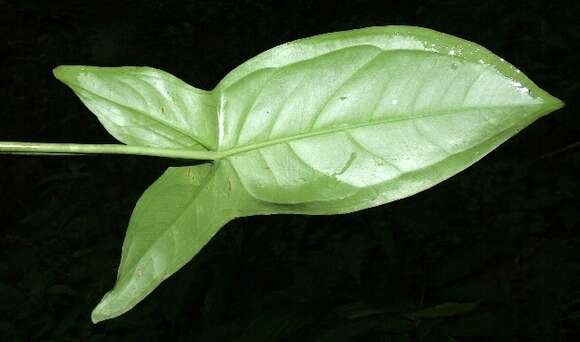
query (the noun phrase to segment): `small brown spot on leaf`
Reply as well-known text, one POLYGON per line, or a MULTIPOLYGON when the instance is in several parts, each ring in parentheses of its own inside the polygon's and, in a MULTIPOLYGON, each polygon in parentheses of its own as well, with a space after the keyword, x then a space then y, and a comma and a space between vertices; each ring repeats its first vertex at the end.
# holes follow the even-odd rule
POLYGON ((161 108, 161 112, 164 113, 165 113, 165 110, 163 106, 161 108))
POLYGON ((225 179, 227 180, 227 191, 230 192, 231 192, 232 188, 231 180, 229 176, 225 179))
POLYGON ((189 167, 187 169, 187 176, 190 177, 191 177, 192 173, 192 169, 193 168, 189 167))
POLYGON ((136 276, 139 278, 143 277, 143 273, 144 274, 142 269, 137 269, 136 272, 136 276))

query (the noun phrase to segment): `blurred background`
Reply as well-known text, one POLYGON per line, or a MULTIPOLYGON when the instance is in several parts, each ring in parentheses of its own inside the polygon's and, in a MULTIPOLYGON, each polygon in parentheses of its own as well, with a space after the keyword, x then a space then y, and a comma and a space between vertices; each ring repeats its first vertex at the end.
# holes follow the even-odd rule
POLYGON ((279 44, 315 34, 379 25, 402 24, 428 27, 477 42, 517 66, 541 87, 566 102, 567 106, 533 124, 469 169, 430 190, 397 202, 348 215, 251 217, 230 222, 192 261, 125 316, 95 325, 90 322, 90 311, 114 282, 124 234, 133 206, 143 191, 174 161, 143 157, 119 156, 45 157, 1 155, 0 187, 0 341, 10 341, 384 341, 580 341, 580 155, 579 74, 580 10, 575 2, 540 0, 515 2, 500 0, 469 2, 457 0, 375 1, 318 1, 296 0, 290 2, 245 0, 167 1, 80 1, 0 0, 0 29, 2 44, 0 75, 0 140, 101 143, 115 142, 69 89, 52 77, 51 69, 60 64, 153 66, 165 70, 198 87, 211 90, 227 72, 258 53, 279 44))

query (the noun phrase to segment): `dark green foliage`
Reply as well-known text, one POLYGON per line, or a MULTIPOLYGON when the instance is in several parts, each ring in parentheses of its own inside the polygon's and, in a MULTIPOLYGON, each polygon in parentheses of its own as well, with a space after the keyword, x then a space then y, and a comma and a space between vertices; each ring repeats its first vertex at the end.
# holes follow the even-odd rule
POLYGON ((580 160, 577 144, 580 133, 578 114, 578 51, 572 44, 579 41, 576 5, 545 1, 526 2, 490 1, 471 6, 452 0, 396 3, 384 8, 367 1, 325 4, 302 1, 279 7, 271 2, 240 1, 121 4, 106 1, 88 5, 26 1, 2 1, 2 32, 9 50, 2 60, 3 97, 2 141, 18 138, 25 132, 30 141, 112 142, 98 123, 47 71, 58 64, 145 65, 161 67, 205 88, 213 86, 227 71, 258 52, 282 42, 313 34, 373 25, 402 24, 426 26, 477 41, 521 68, 529 77, 566 102, 567 107, 531 126, 477 165, 429 191, 389 205, 349 215, 313 217, 281 216, 245 218, 228 224, 195 259, 132 312, 118 319, 95 326, 90 323, 90 310, 114 281, 120 247, 130 212, 138 196, 168 165, 167 161, 123 156, 59 158, 0 156, 0 164, 6 171, 0 182, 5 220, 0 228, 0 339, 10 341, 154 341, 158 340, 187 341, 566 341, 580 338, 580 245, 578 204, 580 160), (445 303, 476 303, 475 310, 447 317, 410 320, 404 316, 445 303))

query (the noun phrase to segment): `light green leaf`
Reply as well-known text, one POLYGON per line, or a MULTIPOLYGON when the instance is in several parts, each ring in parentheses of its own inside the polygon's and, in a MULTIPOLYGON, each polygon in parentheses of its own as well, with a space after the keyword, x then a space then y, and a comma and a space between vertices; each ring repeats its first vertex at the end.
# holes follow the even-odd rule
POLYGON ((147 67, 118 67, 114 68, 85 66, 59 66, 53 70, 55 77, 70 87, 97 117, 110 134, 123 143, 130 145, 185 148, 199 150, 214 149, 216 144, 216 130, 215 101, 210 93, 190 86, 179 79, 163 71, 147 67))
MULTIPOLYGON (((125 241, 116 286, 103 299, 92 314, 95 322, 117 316, 133 307, 165 279, 191 259, 223 225, 235 217, 274 213, 339 214, 376 206, 409 196, 433 186, 466 168, 538 118, 561 107, 563 103, 541 89, 514 67, 479 45, 428 29, 400 26, 388 26, 333 33, 300 40, 276 47, 244 63, 229 74, 210 93, 198 90, 161 71, 147 68, 60 67, 54 74, 72 88, 114 136, 125 143, 152 147, 140 152, 152 155, 190 155, 179 152, 205 148, 215 163, 182 168, 171 168, 145 192, 133 213, 125 241), (157 150, 153 147, 171 147, 173 151, 157 150)), ((30 149, 20 146, 18 151, 30 149)))
POLYGON ((154 183, 145 192, 138 202, 133 212, 123 245, 122 256, 115 287, 105 295, 91 315, 94 323, 110 318, 118 316, 130 309, 143 299, 164 280, 183 266, 209 241, 220 228, 235 217, 252 215, 258 206, 252 204, 252 200, 243 189, 227 161, 222 161, 212 164, 203 164, 195 166, 170 168, 154 183))
POLYGON ((432 186, 466 168, 533 121, 562 105, 560 101, 548 95, 512 66, 478 45, 430 30, 406 27, 386 27, 365 29, 319 36, 287 44, 269 51, 242 65, 225 78, 215 90, 221 92, 219 150, 230 159, 244 186, 252 196, 262 201, 288 205, 284 211, 311 214, 332 214, 348 212, 379 205, 408 196, 432 186))

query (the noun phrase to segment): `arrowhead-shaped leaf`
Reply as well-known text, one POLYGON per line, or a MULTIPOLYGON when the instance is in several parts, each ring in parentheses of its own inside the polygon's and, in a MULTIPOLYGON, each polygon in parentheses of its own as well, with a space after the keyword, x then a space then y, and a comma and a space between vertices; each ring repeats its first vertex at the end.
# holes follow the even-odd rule
POLYGON ((75 91, 115 137, 129 144, 196 149, 205 148, 215 152, 216 162, 189 168, 171 168, 144 193, 131 218, 115 288, 105 296, 93 314, 94 321, 112 318, 128 310, 193 257, 226 222, 240 216, 277 213, 332 214, 350 212, 379 205, 408 196, 428 188, 466 168, 538 118, 560 107, 564 104, 538 87, 517 69, 479 45, 448 35, 422 28, 393 26, 370 28, 316 36, 276 47, 246 62, 230 73, 210 92, 196 90, 167 74, 150 68, 61 67, 54 73, 75 91))

